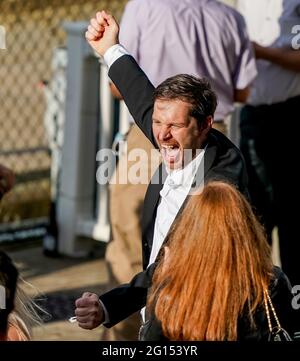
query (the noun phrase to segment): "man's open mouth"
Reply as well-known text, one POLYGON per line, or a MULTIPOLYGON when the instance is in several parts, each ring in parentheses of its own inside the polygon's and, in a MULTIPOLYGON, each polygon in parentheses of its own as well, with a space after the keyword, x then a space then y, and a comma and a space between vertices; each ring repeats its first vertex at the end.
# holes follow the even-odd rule
POLYGON ((175 163, 179 161, 180 157, 180 148, 179 146, 175 144, 171 145, 165 144, 161 144, 161 149, 160 149, 163 159, 168 163, 175 163))

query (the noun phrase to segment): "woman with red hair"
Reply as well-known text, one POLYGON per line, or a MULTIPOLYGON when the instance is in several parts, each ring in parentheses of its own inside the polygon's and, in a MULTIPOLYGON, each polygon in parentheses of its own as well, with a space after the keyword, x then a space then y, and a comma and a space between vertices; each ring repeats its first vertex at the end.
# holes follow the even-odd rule
POLYGON ((243 339, 260 340, 268 339, 272 325, 278 326, 273 315, 273 308, 282 327, 291 335, 295 330, 293 320, 292 297, 290 284, 287 278, 279 268, 273 266, 270 249, 263 228, 256 218, 247 200, 232 186, 223 182, 215 181, 207 184, 201 194, 191 196, 188 204, 170 231, 166 244, 165 257, 161 256, 154 274, 152 287, 148 296, 147 311, 147 322, 141 327, 140 340, 196 340, 200 341, 245 340, 243 339))

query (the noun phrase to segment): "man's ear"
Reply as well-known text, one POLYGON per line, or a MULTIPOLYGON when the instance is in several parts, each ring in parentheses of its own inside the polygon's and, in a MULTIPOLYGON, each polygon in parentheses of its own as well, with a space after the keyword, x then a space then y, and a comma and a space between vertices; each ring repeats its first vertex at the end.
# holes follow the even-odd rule
POLYGON ((207 135, 210 130, 212 127, 213 121, 213 117, 211 116, 207 116, 205 120, 202 122, 201 127, 202 134, 207 135))
POLYGON ((211 115, 207 117, 207 125, 209 129, 209 131, 212 127, 212 125, 214 121, 213 116, 212 117, 211 115))

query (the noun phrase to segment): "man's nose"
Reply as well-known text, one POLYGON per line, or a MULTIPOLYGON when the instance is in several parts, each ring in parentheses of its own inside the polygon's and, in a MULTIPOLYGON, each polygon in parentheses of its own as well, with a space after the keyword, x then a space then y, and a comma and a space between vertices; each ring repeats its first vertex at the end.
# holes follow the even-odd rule
POLYGON ((171 128, 165 126, 161 127, 158 137, 160 141, 162 141, 170 139, 172 136, 170 130, 170 129, 171 128))

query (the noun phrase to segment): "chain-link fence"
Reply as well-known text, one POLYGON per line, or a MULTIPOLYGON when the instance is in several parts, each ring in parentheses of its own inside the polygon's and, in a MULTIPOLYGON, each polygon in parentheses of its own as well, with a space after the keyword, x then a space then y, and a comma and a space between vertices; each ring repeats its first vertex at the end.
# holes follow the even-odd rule
POLYGON ((8 194, 2 201, 0 207, 0 242, 2 233, 10 228, 22 227, 47 221, 50 204, 50 174, 51 158, 45 124, 45 114, 47 99, 44 86, 53 76, 51 67, 54 49, 65 46, 66 40, 66 35, 62 25, 64 21, 87 21, 94 15, 95 11, 103 8, 112 12, 117 18, 121 16, 126 0, 0 0, 0 26, 5 29, 5 41, 6 49, 0 49, 0 162, 14 170, 17 181, 13 191, 8 194))

